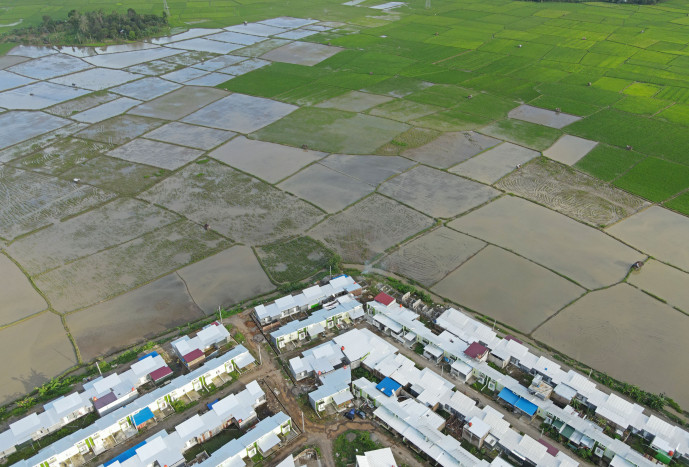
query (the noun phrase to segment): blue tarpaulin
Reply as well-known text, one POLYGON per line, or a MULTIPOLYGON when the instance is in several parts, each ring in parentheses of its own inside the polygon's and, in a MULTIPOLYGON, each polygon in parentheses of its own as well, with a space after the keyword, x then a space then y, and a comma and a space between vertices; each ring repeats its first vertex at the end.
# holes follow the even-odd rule
POLYGON ((519 398, 519 396, 514 393, 509 389, 504 387, 498 395, 498 397, 511 405, 515 405, 515 404, 519 398))
POLYGON ((516 408, 529 415, 532 416, 537 412, 538 406, 527 400, 522 398, 518 398, 520 399, 514 404, 516 408))
POLYGON ((159 355, 156 351, 153 351, 149 353, 142 356, 138 358, 138 361, 140 361, 148 357, 155 357, 159 355))
POLYGON ((219 400, 220 399, 215 399, 215 400, 207 404, 207 407, 210 411, 216 402, 217 403, 219 400))
POLYGON ((388 377, 385 377, 376 387, 376 388, 390 398, 401 386, 399 383, 388 377))
POLYGON ((139 426, 149 420, 154 418, 154 415, 150 408, 146 407, 144 409, 132 416, 132 420, 135 426, 139 426))
POLYGON ((112 464, 119 461, 121 463, 131 458, 136 455, 136 450, 142 446, 146 444, 146 441, 142 441, 142 442, 124 452, 112 459, 104 463, 102 466, 107 467, 112 464))

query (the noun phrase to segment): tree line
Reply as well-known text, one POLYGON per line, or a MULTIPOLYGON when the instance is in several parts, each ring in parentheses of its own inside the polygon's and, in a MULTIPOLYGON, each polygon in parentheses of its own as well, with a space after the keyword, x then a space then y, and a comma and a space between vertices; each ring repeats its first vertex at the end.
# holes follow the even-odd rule
POLYGON ((102 9, 83 13, 74 9, 69 12, 66 19, 54 19, 48 15, 44 15, 40 24, 16 29, 4 35, 4 42, 22 42, 71 45, 76 44, 99 43, 106 41, 117 41, 136 40, 165 34, 169 30, 167 14, 164 12, 159 16, 152 14, 140 14, 130 7, 126 13, 113 11, 107 15, 102 9))

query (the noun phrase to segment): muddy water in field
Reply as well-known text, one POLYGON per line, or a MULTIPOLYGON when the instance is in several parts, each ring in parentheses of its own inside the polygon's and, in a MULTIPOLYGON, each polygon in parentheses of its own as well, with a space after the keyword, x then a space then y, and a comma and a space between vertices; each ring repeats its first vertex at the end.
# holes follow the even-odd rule
POLYGON ((686 313, 689 313, 689 274, 660 262, 655 260, 651 259, 640 270, 632 272, 628 278, 628 282, 662 299, 667 301, 667 303, 680 309, 686 313))
POLYGON ((586 291, 571 282, 527 260, 505 250, 492 246, 488 246, 433 287, 434 292, 447 297, 460 304, 528 333, 567 304, 581 295, 586 291))
POLYGON ((689 351, 689 317, 627 284, 620 284, 608 289, 592 292, 564 310, 534 333, 536 338, 560 350, 567 355, 606 373, 619 380, 634 384, 657 394, 663 392, 674 399, 683 407, 689 405, 689 374, 686 370, 686 356, 689 351))
POLYGON ((8 258, 0 253, 0 281, 3 290, 0 302, 0 325, 4 325, 23 318, 34 313, 47 309, 47 304, 37 291, 31 286, 29 280, 15 264, 8 258))
POLYGON ((139 342, 163 332, 168 329, 205 316, 189 295, 184 283, 177 274, 173 273, 109 301, 85 309, 67 316, 66 321, 76 341, 84 360, 88 361, 98 356, 110 353, 125 346, 139 342))

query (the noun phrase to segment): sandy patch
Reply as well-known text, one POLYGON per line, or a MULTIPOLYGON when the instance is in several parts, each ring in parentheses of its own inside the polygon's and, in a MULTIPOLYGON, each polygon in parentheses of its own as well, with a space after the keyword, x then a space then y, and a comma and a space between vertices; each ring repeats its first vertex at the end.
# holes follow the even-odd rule
POLYGON ((524 166, 498 182, 496 187, 534 201, 579 220, 597 226, 603 226, 611 224, 636 212, 649 204, 644 200, 597 179, 545 158, 542 158, 524 166))

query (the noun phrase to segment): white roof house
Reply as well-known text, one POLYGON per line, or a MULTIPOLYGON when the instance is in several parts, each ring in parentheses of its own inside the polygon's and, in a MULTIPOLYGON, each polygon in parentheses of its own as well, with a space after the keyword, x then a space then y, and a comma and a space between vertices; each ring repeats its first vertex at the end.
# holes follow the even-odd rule
POLYGON ((326 284, 322 286, 317 285, 304 289, 300 294, 284 296, 267 305, 257 305, 254 310, 257 318, 263 324, 268 324, 281 318, 286 317, 297 312, 306 310, 321 303, 330 297, 337 296, 348 293, 355 292, 362 287, 356 283, 353 278, 347 275, 342 275, 332 279, 326 284))
POLYGON ((395 467, 397 463, 390 447, 366 452, 363 455, 356 455, 356 467, 395 467))
POLYGON ((203 352, 210 348, 226 342, 230 339, 230 334, 226 327, 217 322, 212 322, 197 333, 195 337, 184 336, 171 342, 172 347, 180 358, 182 358, 195 350, 199 350, 203 352))

